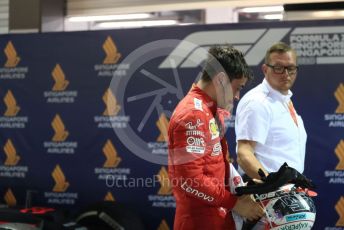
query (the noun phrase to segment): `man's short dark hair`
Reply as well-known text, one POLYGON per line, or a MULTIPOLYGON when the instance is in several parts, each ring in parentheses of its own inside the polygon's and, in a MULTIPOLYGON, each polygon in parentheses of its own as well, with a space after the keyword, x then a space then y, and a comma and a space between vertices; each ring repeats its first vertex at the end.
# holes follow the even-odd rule
POLYGON ((283 42, 278 42, 274 44, 266 51, 265 60, 265 64, 269 64, 270 60, 270 55, 273 53, 285 53, 291 51, 295 56, 297 59, 296 51, 291 47, 287 44, 283 42))
POLYGON ((234 79, 239 79, 243 77, 247 78, 249 82, 253 79, 253 75, 251 70, 245 61, 243 53, 236 49, 231 45, 228 44, 224 46, 214 46, 209 49, 208 53, 208 57, 205 64, 205 67, 202 74, 201 79, 205 81, 211 81, 212 77, 221 71, 225 71, 231 82, 234 79), (218 68, 219 64, 222 68, 218 68))

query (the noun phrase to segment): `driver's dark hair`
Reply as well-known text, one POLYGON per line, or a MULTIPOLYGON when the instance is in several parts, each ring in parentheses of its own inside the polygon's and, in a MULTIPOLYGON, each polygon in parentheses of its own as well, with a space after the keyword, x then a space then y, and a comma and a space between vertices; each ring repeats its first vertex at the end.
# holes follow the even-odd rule
POLYGON ((239 79, 243 77, 248 79, 249 82, 253 79, 253 75, 251 70, 245 60, 242 52, 234 48, 232 45, 227 44, 223 46, 216 45, 211 47, 208 51, 208 56, 206 61, 205 66, 202 72, 201 79, 204 81, 211 81, 212 77, 221 71, 225 71, 231 82, 234 79, 239 79))

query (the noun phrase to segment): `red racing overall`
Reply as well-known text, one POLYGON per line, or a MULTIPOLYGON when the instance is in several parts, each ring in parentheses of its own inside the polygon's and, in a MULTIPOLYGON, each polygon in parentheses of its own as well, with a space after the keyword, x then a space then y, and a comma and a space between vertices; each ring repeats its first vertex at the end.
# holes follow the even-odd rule
POLYGON ((210 230, 235 229, 234 222, 230 211, 236 203, 237 198, 228 191, 225 184, 228 179, 228 162, 226 156, 228 152, 228 147, 225 138, 221 138, 221 129, 218 128, 218 120, 224 121, 217 112, 217 105, 209 96, 195 85, 177 106, 170 120, 168 133, 169 141, 169 177, 173 187, 173 191, 176 201, 176 211, 174 225, 174 230, 189 230, 193 229, 202 230, 210 230))

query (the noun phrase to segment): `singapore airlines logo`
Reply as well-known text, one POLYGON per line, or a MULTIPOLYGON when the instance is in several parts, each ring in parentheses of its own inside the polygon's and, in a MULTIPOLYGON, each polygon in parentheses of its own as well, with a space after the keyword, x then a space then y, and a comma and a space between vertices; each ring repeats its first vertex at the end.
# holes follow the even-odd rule
POLYGON ((338 113, 344 113, 344 85, 342 82, 338 87, 334 94, 339 104, 339 105, 336 110, 335 112, 338 113))
POLYGON ((118 51, 116 46, 114 42, 110 36, 108 36, 103 45, 103 50, 104 50, 106 54, 106 58, 104 59, 103 64, 116 64, 121 56, 121 55, 118 51))
POLYGON ((69 186, 69 182, 67 182, 64 174, 59 165, 56 165, 55 169, 53 170, 52 174, 51 174, 55 182, 55 185, 53 189, 54 192, 65 192, 69 186))
POLYGON ((120 111, 121 107, 122 106, 118 105, 116 97, 115 97, 110 89, 109 89, 104 93, 103 98, 103 102, 105 103, 106 107, 105 111, 103 113, 104 116, 116 116, 119 111, 120 111))
POLYGON ((17 165, 17 164, 20 159, 20 158, 17 154, 16 150, 11 140, 9 139, 8 139, 4 147, 4 151, 6 155, 6 159, 4 163, 4 165, 9 166, 13 166, 17 165))
POLYGON ((7 93, 4 98, 4 101, 7 108, 4 114, 6 116, 10 116, 8 117, 16 116, 19 111, 20 111, 20 107, 18 106, 15 98, 11 90, 8 90, 7 93))
POLYGON ((52 90, 55 91, 61 91, 65 90, 69 83, 69 82, 70 81, 66 80, 65 75, 60 65, 58 64, 56 64, 56 65, 52 72, 53 80, 54 78, 55 83, 52 90))
POLYGON ((117 152, 115 148, 110 140, 107 140, 107 141, 103 148, 103 152, 106 158, 106 160, 103 166, 103 167, 107 168, 112 167, 117 167, 120 162, 121 162, 121 158, 119 157, 118 156, 117 152))
POLYGON ((161 167, 161 170, 159 171, 158 178, 159 181, 161 186, 158 192, 158 195, 171 195, 172 193, 172 188, 169 180, 167 171, 165 167, 161 167))
POLYGON ((335 153, 339 160, 339 162, 336 167, 336 170, 344 170, 344 142, 342 139, 337 146, 335 150, 335 153))
POLYGON ((52 139, 55 142, 60 142, 64 141, 68 137, 69 133, 70 132, 66 131, 64 124, 59 114, 56 114, 56 115, 51 124, 53 128, 55 133, 52 139))
POLYGON ((166 142, 168 139, 168 128, 169 122, 165 114, 163 112, 160 116, 159 120, 156 123, 157 126, 160 132, 160 134, 157 139, 157 142, 166 142))
POLYGON ((336 223, 336 226, 339 227, 344 227, 344 198, 343 195, 337 203, 336 202, 335 208, 340 218, 339 219, 336 223))
POLYGON ((110 201, 114 202, 115 200, 115 199, 112 194, 111 192, 108 192, 105 197, 104 200, 105 201, 110 201))
POLYGON ((7 205, 11 207, 16 206, 17 202, 15 197, 11 189, 9 188, 5 194, 4 197, 4 199, 7 205))
POLYGON ((157 230, 170 230, 170 229, 166 221, 163 219, 159 226, 157 230))
POLYGON ((5 67, 10 68, 12 68, 17 66, 20 60, 20 57, 18 56, 14 46, 13 45, 11 41, 9 41, 4 51, 7 58, 7 60, 5 64, 5 67))

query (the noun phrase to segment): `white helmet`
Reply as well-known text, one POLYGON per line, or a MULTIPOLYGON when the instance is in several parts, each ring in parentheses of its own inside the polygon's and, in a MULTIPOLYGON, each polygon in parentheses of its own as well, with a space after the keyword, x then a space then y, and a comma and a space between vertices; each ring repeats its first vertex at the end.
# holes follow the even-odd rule
POLYGON ((266 218, 269 223, 271 230, 289 230, 293 229, 302 230, 307 230, 311 229, 314 223, 316 215, 316 211, 315 206, 312 199, 305 190, 301 190, 296 188, 295 184, 288 184, 281 187, 275 191, 258 195, 258 194, 255 195, 255 199, 260 202, 263 206, 266 212, 266 218))

